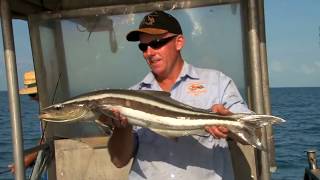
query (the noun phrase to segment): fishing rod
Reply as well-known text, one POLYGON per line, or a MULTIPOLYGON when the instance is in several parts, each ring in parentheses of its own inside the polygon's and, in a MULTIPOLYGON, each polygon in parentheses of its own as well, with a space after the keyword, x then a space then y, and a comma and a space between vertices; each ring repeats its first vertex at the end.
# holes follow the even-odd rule
MULTIPOLYGON (((61 74, 63 73, 59 73, 58 80, 57 80, 53 95, 51 104, 53 104, 55 100, 56 95, 58 86, 61 78, 61 74)), ((42 132, 41 139, 40 138, 40 143, 42 143, 44 139, 45 132, 47 127, 47 122, 46 124, 45 122, 44 127, 42 125, 40 126, 43 127, 42 132)), ((41 121, 41 125, 43 123, 43 121, 41 121)))
MULTIPOLYGON (((61 78, 61 74, 62 74, 60 71, 58 78, 58 80, 57 80, 53 95, 51 104, 53 104, 55 101, 55 96, 56 98, 57 89, 61 78)), ((45 122, 44 127, 42 125, 40 126, 43 127, 41 138, 40 141, 41 144, 43 142, 45 133, 47 126, 48 123, 46 123, 45 122)), ((43 121, 41 121, 41 125, 43 123, 43 121)))
POLYGON ((53 104, 55 101, 57 91, 58 85, 59 85, 62 73, 59 73, 58 79, 55 87, 52 100, 51 104, 53 104))

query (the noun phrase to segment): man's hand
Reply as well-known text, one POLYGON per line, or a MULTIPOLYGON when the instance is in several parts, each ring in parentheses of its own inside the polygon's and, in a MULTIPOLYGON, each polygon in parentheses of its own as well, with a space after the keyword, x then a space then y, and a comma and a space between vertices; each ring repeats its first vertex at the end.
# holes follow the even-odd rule
POLYGON ((118 128, 122 128, 127 127, 128 123, 128 121, 127 117, 123 116, 117 109, 112 109, 112 117, 107 116, 105 115, 101 115, 98 119, 101 123, 118 128))
MULTIPOLYGON (((214 137, 218 139, 222 138, 226 138, 228 135, 229 129, 223 126, 206 126, 205 128, 207 132, 208 132, 214 137)), ((232 112, 231 112, 221 104, 216 104, 211 107, 212 112, 214 112, 221 115, 232 115, 232 112)))
MULTIPOLYGON (((31 166, 36 159, 37 155, 37 152, 36 152, 29 154, 24 157, 24 164, 25 168, 27 168, 31 166)), ((8 166, 8 167, 13 175, 15 172, 15 165, 14 163, 9 165, 8 166)))

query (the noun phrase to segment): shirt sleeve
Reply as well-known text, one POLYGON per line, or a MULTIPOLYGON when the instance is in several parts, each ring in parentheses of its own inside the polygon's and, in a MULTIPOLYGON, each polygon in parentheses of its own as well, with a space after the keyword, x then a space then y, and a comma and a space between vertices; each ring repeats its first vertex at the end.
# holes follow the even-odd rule
POLYGON ((139 83, 137 84, 136 84, 128 88, 130 90, 139 90, 139 87, 140 83, 139 83))
POLYGON ((237 113, 253 113, 248 107, 246 103, 243 99, 233 80, 227 76, 223 74, 222 75, 221 79, 222 81, 222 87, 224 87, 222 90, 222 101, 221 99, 222 104, 232 112, 237 113))

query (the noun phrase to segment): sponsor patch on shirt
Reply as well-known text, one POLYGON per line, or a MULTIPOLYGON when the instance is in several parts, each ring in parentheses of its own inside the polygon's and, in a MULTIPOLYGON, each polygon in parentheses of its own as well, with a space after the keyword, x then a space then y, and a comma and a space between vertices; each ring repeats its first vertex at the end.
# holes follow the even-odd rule
POLYGON ((205 86, 204 87, 204 83, 198 82, 191 82, 193 83, 189 83, 187 86, 187 93, 193 96, 197 96, 207 92, 207 90, 205 86))

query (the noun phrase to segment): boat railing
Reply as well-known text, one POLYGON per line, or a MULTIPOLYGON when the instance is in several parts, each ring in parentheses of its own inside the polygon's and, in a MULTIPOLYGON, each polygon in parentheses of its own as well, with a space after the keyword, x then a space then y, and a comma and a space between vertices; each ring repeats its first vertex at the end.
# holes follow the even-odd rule
POLYGON ((309 167, 305 169, 305 171, 304 180, 320 180, 320 170, 317 165, 317 161, 316 150, 308 150, 307 153, 307 157, 309 165, 309 167))

